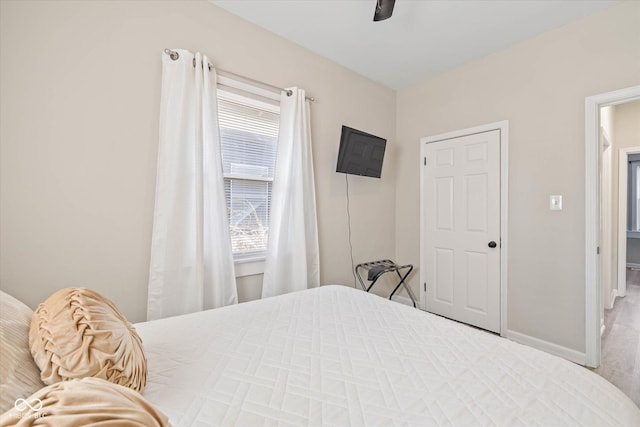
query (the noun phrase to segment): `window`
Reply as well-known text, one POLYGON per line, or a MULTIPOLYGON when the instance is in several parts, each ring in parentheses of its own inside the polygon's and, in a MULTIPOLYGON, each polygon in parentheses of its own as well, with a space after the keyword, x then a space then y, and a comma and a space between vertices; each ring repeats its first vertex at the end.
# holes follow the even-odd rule
POLYGON ((274 171, 279 125, 279 106, 271 103, 218 89, 218 106, 225 191, 233 254, 235 261, 263 258, 266 253, 272 185, 274 171))

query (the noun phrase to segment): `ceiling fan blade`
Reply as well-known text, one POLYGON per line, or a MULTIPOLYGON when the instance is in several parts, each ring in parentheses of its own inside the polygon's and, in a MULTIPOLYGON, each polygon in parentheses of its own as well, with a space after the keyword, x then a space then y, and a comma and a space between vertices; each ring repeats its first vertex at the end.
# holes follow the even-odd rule
POLYGON ((392 16, 393 10, 395 4, 395 0, 376 0, 376 7, 374 15, 373 21, 380 21, 388 19, 392 16))

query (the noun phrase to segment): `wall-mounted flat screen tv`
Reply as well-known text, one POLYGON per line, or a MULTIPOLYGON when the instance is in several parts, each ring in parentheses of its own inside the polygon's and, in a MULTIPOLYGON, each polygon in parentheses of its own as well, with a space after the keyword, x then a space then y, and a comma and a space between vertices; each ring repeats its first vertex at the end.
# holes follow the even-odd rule
POLYGON ((386 143, 386 139, 381 138, 346 126, 342 126, 342 130, 336 172, 364 176, 380 178, 381 174, 386 143))

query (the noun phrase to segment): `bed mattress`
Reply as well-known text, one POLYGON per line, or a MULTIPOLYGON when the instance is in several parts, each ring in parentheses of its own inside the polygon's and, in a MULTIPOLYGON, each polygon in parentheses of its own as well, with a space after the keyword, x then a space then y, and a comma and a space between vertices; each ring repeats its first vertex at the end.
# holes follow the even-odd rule
POLYGON ((173 426, 361 426, 640 426, 640 410, 620 391, 601 377, 578 365, 486 332, 345 286, 325 286, 319 288, 182 316, 136 324, 148 358, 148 383, 143 395, 168 416, 173 426))

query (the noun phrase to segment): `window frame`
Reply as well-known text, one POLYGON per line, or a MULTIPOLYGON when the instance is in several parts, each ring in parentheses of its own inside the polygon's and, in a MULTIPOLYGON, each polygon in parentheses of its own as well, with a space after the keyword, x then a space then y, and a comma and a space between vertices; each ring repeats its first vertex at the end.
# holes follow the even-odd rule
MULTIPOLYGON (((221 93, 223 98, 227 99, 257 108, 275 113, 280 115, 280 95, 267 91, 259 87, 248 84, 238 80, 222 76, 218 76, 217 93, 216 99, 218 100, 221 93)), ((236 269, 236 277, 246 276, 260 274, 264 273, 264 262, 266 255, 266 247, 264 251, 256 251, 243 254, 233 253, 233 258, 236 269)), ((223 178, 225 182, 236 180, 241 181, 264 182, 273 182, 273 177, 261 177, 248 174, 225 172, 223 171, 223 178)), ((272 193, 270 191, 269 198, 269 204, 271 201, 272 193)), ((274 175, 275 173, 275 163, 274 165, 274 175)))

